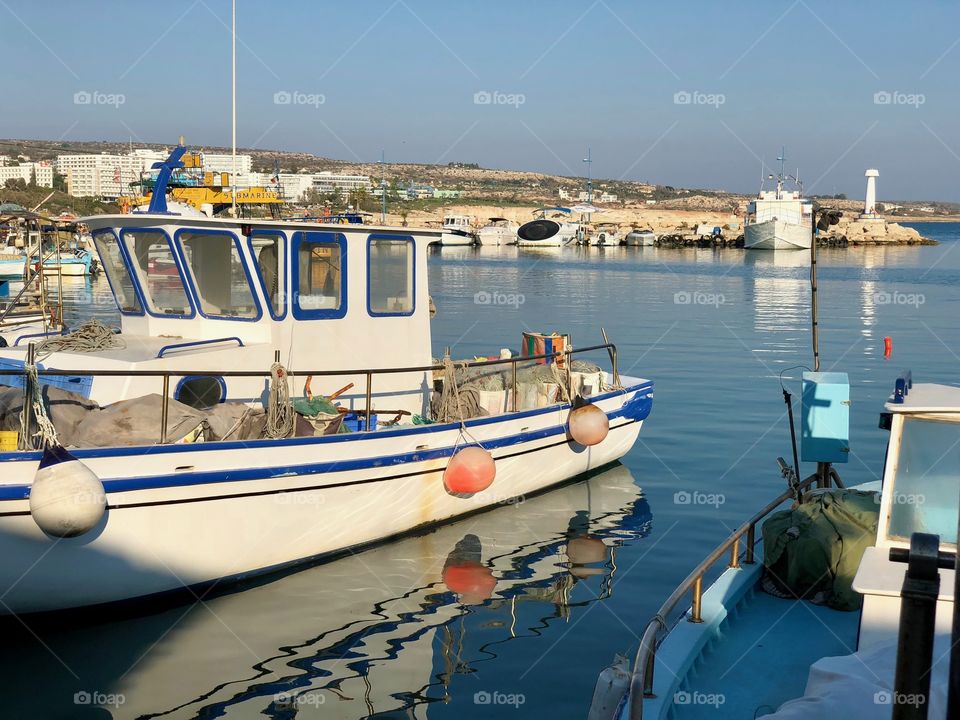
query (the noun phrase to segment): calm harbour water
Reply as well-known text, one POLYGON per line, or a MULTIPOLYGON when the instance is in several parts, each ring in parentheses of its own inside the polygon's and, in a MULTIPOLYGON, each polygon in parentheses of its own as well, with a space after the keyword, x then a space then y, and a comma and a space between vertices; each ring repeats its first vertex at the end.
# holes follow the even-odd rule
MULTIPOLYGON (((2 663, 4 717, 400 718, 585 717, 597 675, 619 652, 633 656, 644 624, 671 590, 717 542, 785 486, 774 460, 791 452, 779 377, 798 396, 800 365, 811 365, 807 254, 647 248, 535 251, 512 248, 444 248, 430 255, 430 284, 439 312, 433 323, 434 355, 450 345, 455 357, 495 354, 502 347, 517 347, 523 330, 568 332, 576 346, 598 344, 602 326, 618 347, 622 373, 656 381, 654 409, 624 464, 590 479, 408 539, 162 613, 77 629, 11 625, 6 629, 2 663)), ((852 388, 851 461, 838 469, 848 484, 877 479, 887 435, 877 428, 877 416, 899 370, 910 367, 919 381, 955 382, 960 350, 960 223, 915 225, 940 246, 825 250, 820 252, 821 369, 849 372, 852 388), (884 336, 893 338, 893 358, 884 359, 884 336)), ((97 315, 114 320, 108 305, 94 302, 70 307, 67 320, 97 315)), ((72 298, 110 294, 102 279, 91 286, 73 283, 64 290, 72 298)))

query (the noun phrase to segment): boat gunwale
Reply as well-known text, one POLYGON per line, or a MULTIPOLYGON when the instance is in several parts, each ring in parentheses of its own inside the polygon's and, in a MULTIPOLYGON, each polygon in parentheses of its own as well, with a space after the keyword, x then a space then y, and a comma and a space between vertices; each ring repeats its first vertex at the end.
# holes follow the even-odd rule
POLYGON ((753 549, 760 541, 755 538, 755 528, 760 522, 786 502, 795 498, 798 490, 805 490, 822 479, 816 473, 801 481, 796 487, 790 487, 736 529, 690 572, 684 580, 679 584, 646 625, 636 654, 626 699, 628 720, 642 720, 644 697, 653 690, 654 668, 657 651, 679 622, 669 626, 667 620, 688 591, 694 591, 693 603, 698 609, 703 596, 702 583, 703 577, 728 551, 731 555, 727 569, 740 567, 739 542, 746 534, 748 543, 744 564, 754 564, 753 549), (660 630, 666 631, 662 638, 658 638, 660 630))

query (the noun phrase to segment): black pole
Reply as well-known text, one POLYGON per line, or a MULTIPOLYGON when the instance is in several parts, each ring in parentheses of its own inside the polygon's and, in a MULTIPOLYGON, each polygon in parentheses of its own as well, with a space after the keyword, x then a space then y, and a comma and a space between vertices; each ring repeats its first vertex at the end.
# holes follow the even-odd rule
MULTIPOLYGON (((948 701, 947 718, 960 718, 960 609, 957 604, 957 600, 960 595, 960 560, 954 559, 955 578, 950 662, 948 678, 948 701)), ((960 515, 958 515, 958 537, 960 537, 960 515)), ((960 559, 960 552, 956 555, 960 559)))
POLYGON ((939 536, 925 533, 912 533, 908 565, 901 592, 901 604, 894 690, 891 700, 893 707, 892 720, 926 720, 928 713, 937 601, 940 586, 939 569, 939 536))
POLYGON ((799 481, 800 475, 800 471, 795 426, 794 416, 792 404, 792 395, 785 389, 783 390, 784 400, 788 408, 789 424, 791 438, 793 459, 793 466, 795 478, 799 481))

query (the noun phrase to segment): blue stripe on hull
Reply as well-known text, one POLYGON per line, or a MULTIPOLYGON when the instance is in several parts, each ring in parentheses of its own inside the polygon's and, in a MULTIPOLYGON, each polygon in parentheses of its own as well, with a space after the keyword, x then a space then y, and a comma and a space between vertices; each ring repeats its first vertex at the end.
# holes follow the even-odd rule
MULTIPOLYGON (((231 482, 260 480, 273 478, 306 476, 327 473, 388 467, 447 457, 453 454, 453 446, 437 449, 375 457, 296 465, 226 470, 180 474, 102 480, 107 493, 231 482)), ((566 433, 566 426, 558 425, 538 430, 525 432, 485 441, 482 445, 489 450, 507 447, 566 433)), ((636 421, 644 420, 652 409, 652 392, 638 393, 618 410, 607 415, 611 420, 621 417, 636 421)), ((0 486, 0 501, 14 501, 29 498, 30 485, 0 486)), ((243 447, 249 449, 253 443, 206 443, 195 447, 206 445, 243 447)), ((525 415, 556 411, 556 407, 525 413, 511 414, 508 419, 513 420, 525 415)), ((456 429, 458 423, 422 427, 436 433, 437 428, 456 429)), ((165 447, 132 448, 139 456, 165 447)), ((290 440, 270 442, 271 446, 298 444, 295 438, 290 440)), ((81 451, 73 451, 77 458, 91 457, 81 451)), ((40 453, 18 453, 29 458, 40 453)), ((483 418, 482 425, 490 422, 491 418, 483 418)), ((372 436, 364 435, 355 439, 364 439, 372 436)), ((261 441, 256 441, 255 447, 261 447, 261 441)), ((377 432, 377 436, 388 434, 377 432)), ((400 434, 410 434, 408 430, 400 434)))

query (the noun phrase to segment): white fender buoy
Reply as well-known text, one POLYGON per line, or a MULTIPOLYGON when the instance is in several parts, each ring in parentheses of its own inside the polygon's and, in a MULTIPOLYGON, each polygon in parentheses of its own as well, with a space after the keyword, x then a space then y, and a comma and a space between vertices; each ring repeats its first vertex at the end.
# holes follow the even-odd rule
POLYGON ((105 490, 100 480, 89 468, 60 446, 45 449, 30 491, 29 504, 32 517, 43 532, 56 538, 67 538, 79 536, 93 529, 99 522, 106 510, 105 490))
POLYGON ((493 456, 484 448, 476 446, 471 446, 460 449, 453 455, 443 475, 444 484, 451 493, 469 495, 485 490, 493 483, 496 473, 496 468, 493 456))
POLYGON ((584 446, 591 446, 601 443, 606 437, 609 430, 609 420, 606 414, 596 405, 588 403, 575 408, 570 411, 568 419, 568 430, 572 439, 584 446))

